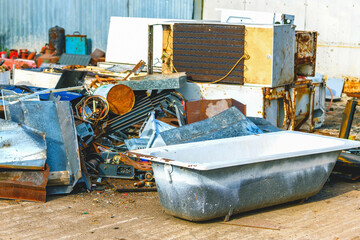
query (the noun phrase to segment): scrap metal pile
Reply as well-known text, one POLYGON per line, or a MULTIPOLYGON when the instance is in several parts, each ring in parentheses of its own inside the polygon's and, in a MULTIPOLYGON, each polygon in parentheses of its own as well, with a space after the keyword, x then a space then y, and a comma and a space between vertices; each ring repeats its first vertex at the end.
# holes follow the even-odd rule
POLYGON ((159 196, 166 211, 181 218, 200 221, 222 216, 229 218, 231 214, 312 196, 320 190, 329 176, 341 150, 358 147, 360 143, 301 133, 293 133, 282 130, 298 130, 307 124, 310 132, 325 122, 325 83, 323 75, 315 75, 316 32, 297 32, 291 23, 267 25, 242 25, 182 22, 162 24, 161 73, 155 73, 154 55, 159 43, 154 43, 154 30, 159 24, 148 24, 143 18, 141 23, 148 31, 148 39, 142 39, 148 44, 147 63, 141 60, 133 65, 102 63, 108 67, 89 67, 89 63, 103 62, 105 53, 97 49, 91 55, 87 55, 86 41, 82 42, 81 53, 69 54, 71 42, 79 38, 86 40, 84 35, 67 35, 66 54, 63 42, 52 39, 53 31, 64 38, 63 28, 50 28, 50 38, 36 62, 38 68, 28 71, 14 69, 11 83, 1 84, 0 133, 0 197, 44 202, 49 194, 66 194, 76 191, 101 187, 106 184, 120 191, 150 191, 159 186, 159 196), (317 153, 320 160, 327 152, 326 161, 321 162, 309 156, 317 153), (324 142, 314 149, 315 142, 324 142), (305 164, 289 165, 297 161, 305 164), (264 42, 259 48, 259 39, 264 42))
MULTIPOLYGON (((2 155, 7 155, 0 162, 1 166, 27 174, 31 171, 35 172, 34 178, 28 177, 27 188, 42 187, 37 195, 30 197, 20 190, 16 192, 6 191, 11 186, 22 186, 20 180, 11 176, 3 178, 8 184, 0 197, 45 201, 45 194, 67 194, 82 185, 89 189, 105 182, 118 189, 125 190, 156 190, 151 163, 140 156, 130 155, 128 151, 179 144, 235 137, 297 128, 310 119, 310 129, 317 125, 311 115, 319 109, 318 118, 323 118, 322 104, 323 86, 310 80, 296 79, 294 75, 295 31, 290 24, 274 25, 270 28, 259 26, 177 23, 161 25, 163 32, 161 74, 155 74, 157 65, 153 63, 155 53, 153 33, 154 26, 141 19, 148 30, 148 42, 147 63, 141 60, 130 65, 103 63, 104 67, 88 65, 104 62, 105 53, 97 48, 91 55, 87 55, 86 35, 77 34, 65 35, 65 30, 57 25, 49 30, 49 43, 45 45, 31 66, 36 68, 28 70, 13 69, 12 79, 1 86, 3 125, 15 126, 18 131, 35 131, 30 142, 37 146, 25 156, 22 150, 31 146, 5 131, 0 132, 7 137, 0 139, 2 155), (271 45, 276 39, 255 35, 259 30, 266 32, 276 32, 283 36, 283 47, 291 50, 284 57, 273 50, 274 59, 288 63, 281 71, 287 73, 277 76, 272 63, 262 66, 258 64, 267 53, 269 48, 257 49, 255 43, 260 36, 271 45), (113 179, 126 179, 132 183, 119 183, 113 179), (259 72, 265 72, 265 78, 258 78, 259 72), (248 110, 253 117, 245 118, 248 110), (223 36, 231 37, 226 41, 222 40, 223 36), (212 33, 203 36, 203 31, 212 33)), ((313 77, 315 70, 314 66, 311 72, 302 75, 313 77)))
MULTIPOLYGON (((0 124, 0 150, 3 157, 0 161, 3 176, 1 186, 0 197, 39 201, 45 201, 47 194, 63 194, 72 192, 76 185, 82 185, 89 189, 101 183, 101 179, 111 179, 106 182, 123 190, 135 190, 143 186, 147 190, 156 190, 151 163, 139 157, 128 157, 127 151, 161 146, 263 133, 261 129, 245 117, 246 106, 232 99, 186 102, 180 93, 173 89, 151 90, 135 90, 123 84, 83 84, 84 72, 65 69, 57 85, 64 88, 47 89, 25 86, 2 85, 1 89, 3 114, 0 124), (112 179, 128 179, 133 181, 125 187, 112 179)), ((181 83, 185 75, 176 73, 164 75, 158 74, 156 78, 176 79, 181 83)), ((264 122, 258 122, 259 127, 264 126, 267 132, 264 122)), ((136 89, 137 83, 131 86, 136 89)), ((139 80, 137 84, 145 84, 139 80)))
MULTIPOLYGON (((146 186, 154 187, 151 164, 147 161, 128 157, 123 153, 130 149, 145 148, 159 131, 173 128, 185 123, 185 102, 181 95, 173 90, 145 91, 134 91, 128 86, 121 84, 109 84, 88 86, 84 85, 74 87, 74 76, 83 78, 86 73, 72 70, 66 70, 56 86, 73 86, 65 88, 45 89, 26 86, 17 86, 5 85, 1 86, 2 104, 2 117, 0 125, 1 129, 0 149, 2 157, 0 164, 1 168, 15 169, 22 175, 30 173, 35 174, 27 178, 26 188, 32 189, 37 186, 41 177, 41 190, 33 196, 28 196, 26 191, 11 192, 5 190, 12 187, 7 186, 0 194, 1 197, 40 201, 44 201, 46 194, 59 194, 70 193, 77 183, 84 183, 89 190, 92 186, 92 180, 98 180, 102 177, 129 179, 146 180, 146 186), (161 122, 160 129, 157 119, 165 119, 169 124, 161 122)), ((5 170, 3 179, 12 186, 22 186, 22 180, 11 175, 5 175, 9 172, 5 170)))

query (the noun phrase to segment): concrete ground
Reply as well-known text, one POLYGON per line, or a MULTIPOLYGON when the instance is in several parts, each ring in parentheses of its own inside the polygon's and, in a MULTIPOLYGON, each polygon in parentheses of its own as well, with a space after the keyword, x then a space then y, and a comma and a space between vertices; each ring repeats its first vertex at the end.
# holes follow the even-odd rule
POLYGON ((303 203, 295 202, 232 216, 229 222, 223 222, 223 219, 216 219, 210 222, 196 223, 179 219, 162 212, 161 206, 156 192, 140 193, 120 193, 110 190, 53 197, 49 197, 47 203, 38 203, 9 200, 0 200, 0 239, 141 239, 296 239, 343 239, 360 240, 360 182, 345 182, 341 180, 335 179, 325 185, 321 192, 303 203))

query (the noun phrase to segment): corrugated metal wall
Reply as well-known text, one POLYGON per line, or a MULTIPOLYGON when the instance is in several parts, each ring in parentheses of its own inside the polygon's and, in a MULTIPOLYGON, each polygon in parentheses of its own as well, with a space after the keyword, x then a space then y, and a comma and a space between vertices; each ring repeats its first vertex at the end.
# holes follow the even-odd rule
POLYGON ((161 18, 186 19, 192 19, 193 13, 194 0, 0 0, 0 48, 13 48, 17 49, 26 48, 31 51, 35 50, 39 51, 48 41, 48 29, 56 25, 63 27, 66 34, 72 34, 75 30, 87 36, 91 41, 91 49, 99 48, 105 51, 108 37, 109 21, 111 16, 161 18))

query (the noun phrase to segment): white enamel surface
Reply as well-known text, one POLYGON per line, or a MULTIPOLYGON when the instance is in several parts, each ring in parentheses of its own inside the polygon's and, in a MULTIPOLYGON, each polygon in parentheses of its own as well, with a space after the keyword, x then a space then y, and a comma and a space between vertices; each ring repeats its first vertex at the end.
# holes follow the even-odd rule
POLYGON ((50 88, 55 88, 55 87, 59 80, 61 76, 61 74, 55 74, 39 72, 30 71, 26 70, 14 69, 13 76, 13 84, 16 85, 24 85, 37 87, 50 88))
MULTIPOLYGON (((141 60, 147 62, 148 58, 148 24, 160 24, 171 19, 149 18, 114 17, 111 17, 108 38, 106 54, 106 61, 110 62, 123 63, 136 64, 141 60)), ((156 25, 154 28, 153 40, 154 46, 153 52, 154 60, 153 64, 160 67, 162 63, 161 59, 162 53, 162 26, 156 25)))
POLYGON ((157 162, 161 162, 173 165, 202 170, 207 170, 253 163, 279 159, 337 151, 353 148, 360 147, 360 142, 299 132, 287 131, 282 132, 278 132, 232 138, 222 139, 177 145, 133 151, 134 152, 155 157, 147 159, 157 162))

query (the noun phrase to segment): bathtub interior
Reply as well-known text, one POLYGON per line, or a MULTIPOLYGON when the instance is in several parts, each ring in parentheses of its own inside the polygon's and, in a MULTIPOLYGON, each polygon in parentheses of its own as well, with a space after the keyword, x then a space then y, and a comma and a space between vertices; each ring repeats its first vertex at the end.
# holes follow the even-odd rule
POLYGON ((201 170, 206 170, 252 163, 270 160, 280 159, 321 153, 338 151, 351 148, 360 147, 360 142, 318 135, 291 131, 283 131, 281 132, 267 133, 263 134, 223 139, 175 145, 149 149, 145 149, 134 151, 138 153, 157 157, 152 161, 165 162, 166 160, 174 160, 166 163, 180 166, 193 168, 201 170))

